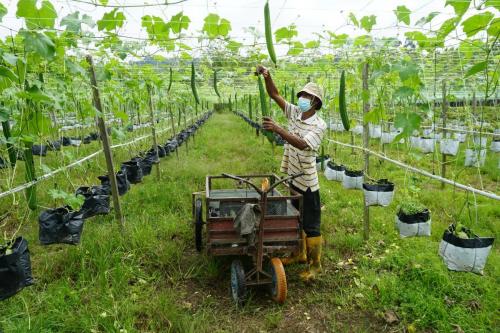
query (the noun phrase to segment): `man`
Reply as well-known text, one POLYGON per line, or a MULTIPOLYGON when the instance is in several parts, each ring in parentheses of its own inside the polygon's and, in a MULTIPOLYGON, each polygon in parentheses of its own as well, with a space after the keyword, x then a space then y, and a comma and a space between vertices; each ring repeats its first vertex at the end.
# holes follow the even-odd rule
MULTIPOLYGON (((322 107, 322 92, 319 86, 313 83, 308 83, 297 93, 298 101, 297 106, 287 102, 279 93, 272 79, 268 69, 258 64, 257 73, 263 75, 267 92, 272 99, 277 103, 284 112, 288 120, 288 130, 281 127, 268 117, 264 117, 262 125, 263 129, 272 131, 278 134, 287 142, 284 147, 284 153, 280 171, 292 175, 303 172, 305 174, 294 179, 291 185, 293 189, 302 194, 303 198, 302 242, 303 246, 299 252, 288 258, 282 258, 283 264, 300 263, 308 263, 308 269, 301 273, 301 278, 305 281, 313 279, 321 272, 321 254, 322 240, 320 231, 321 215, 321 209, 318 177, 316 167, 316 155, 327 127, 324 121, 315 113, 322 107)), ((293 204, 298 208, 298 202, 293 204)))

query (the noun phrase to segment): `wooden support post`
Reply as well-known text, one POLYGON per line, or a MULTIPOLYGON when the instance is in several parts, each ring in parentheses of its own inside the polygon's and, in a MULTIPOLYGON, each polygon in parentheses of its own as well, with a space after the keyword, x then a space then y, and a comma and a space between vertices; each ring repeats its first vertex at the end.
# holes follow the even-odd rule
POLYGON ((121 210, 116 175, 114 169, 112 154, 110 146, 108 134, 104 120, 102 116, 103 112, 100 96, 97 84, 93 61, 91 56, 87 55, 86 59, 89 64, 89 71, 93 95, 93 105, 100 113, 100 115, 96 117, 106 162, 109 177, 111 184, 111 189, 113 201, 113 205, 115 212, 115 217, 119 222, 122 232, 124 228, 124 219, 121 210))
MULTIPOLYGON (((370 224, 369 207, 364 202, 364 212, 363 216, 364 224, 364 230, 363 235, 365 240, 369 240, 370 224)), ((362 76, 362 81, 363 91, 364 95, 368 96, 368 63, 365 63, 363 67, 362 76)), ((369 123, 365 122, 363 126, 363 147, 369 150, 369 123)), ((364 152, 364 174, 365 180, 368 175, 369 171, 369 153, 366 149, 364 152)), ((370 108, 369 101, 365 98, 363 98, 363 114, 365 115, 369 112, 370 108)))
MULTIPOLYGON (((442 125, 443 129, 442 134, 442 139, 446 139, 447 129, 446 131, 447 116, 447 112, 448 104, 447 106, 446 87, 446 82, 444 79, 442 82, 442 115, 441 113, 442 121, 442 125)), ((446 154, 442 153, 442 160, 441 177, 446 178, 446 154)), ((445 188, 445 184, 443 181, 441 184, 441 188, 443 189, 445 188)))
MULTIPOLYGON (((153 104, 151 87, 148 83, 146 86, 147 88, 149 104, 151 123, 152 123, 151 128, 153 147, 153 148, 155 155, 155 161, 158 161, 159 161, 158 146, 156 132, 156 121, 154 113, 154 109, 153 104)), ((155 165, 157 180, 160 180, 161 176, 160 165, 159 167, 159 162, 156 162, 155 165)))

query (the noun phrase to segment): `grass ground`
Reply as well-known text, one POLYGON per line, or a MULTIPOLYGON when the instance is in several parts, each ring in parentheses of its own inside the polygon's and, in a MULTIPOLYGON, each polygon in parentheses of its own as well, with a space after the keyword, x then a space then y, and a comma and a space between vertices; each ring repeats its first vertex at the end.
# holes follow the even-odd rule
MULTIPOLYGON (((400 198, 398 191, 404 188, 405 172, 388 164, 381 164, 376 172, 393 180, 397 187, 395 200, 389 207, 371 209, 371 239, 364 243, 362 236, 362 192, 343 189, 340 183, 329 182, 321 175, 321 193, 324 206, 322 227, 325 243, 323 260, 324 275, 312 284, 301 283, 297 276, 302 266, 288 267, 289 298, 283 306, 272 303, 264 292, 256 290, 244 308, 235 308, 229 295, 229 259, 216 259, 195 253, 192 228, 189 223, 191 211, 191 192, 204 189, 204 175, 224 172, 241 173, 277 171, 281 155, 279 148, 272 157, 270 146, 239 118, 230 114, 215 114, 189 144, 189 151, 183 145, 177 159, 174 155, 161 160, 161 180, 155 179, 154 172, 122 198, 127 230, 122 234, 111 216, 90 218, 85 225, 82 242, 79 246, 54 245, 42 248, 38 243, 37 213, 24 210, 23 197, 2 199, 0 208, 7 213, 0 225, 0 231, 10 236, 16 230, 29 241, 36 284, 0 304, 0 328, 6 332, 326 332, 492 332, 499 327, 499 299, 500 257, 496 244, 490 254, 484 276, 448 271, 437 254, 439 240, 455 209, 465 198, 464 192, 453 192, 450 187, 440 191, 438 183, 422 181, 421 199, 432 212, 433 232, 430 238, 399 239, 393 225, 395 210, 400 198)), ((56 187, 72 190, 77 185, 95 183, 97 175, 104 173, 104 164, 101 158, 41 184, 38 189, 41 206, 52 207, 58 203, 46 195, 48 189, 56 187)), ((499 236, 500 208, 496 202, 477 197, 478 221, 471 226, 481 235, 499 236)), ((335 152, 337 161, 352 159, 354 163, 362 159, 345 150, 335 152)), ((127 160, 134 151, 116 150, 115 161, 127 160)))

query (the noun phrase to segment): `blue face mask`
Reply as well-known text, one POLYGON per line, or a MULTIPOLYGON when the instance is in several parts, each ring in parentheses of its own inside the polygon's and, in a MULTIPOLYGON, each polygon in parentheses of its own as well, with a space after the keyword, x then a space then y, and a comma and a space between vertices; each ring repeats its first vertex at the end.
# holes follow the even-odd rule
POLYGON ((309 111, 309 110, 311 107, 311 101, 308 99, 303 97, 299 97, 298 102, 298 106, 301 112, 304 112, 302 113, 309 111))

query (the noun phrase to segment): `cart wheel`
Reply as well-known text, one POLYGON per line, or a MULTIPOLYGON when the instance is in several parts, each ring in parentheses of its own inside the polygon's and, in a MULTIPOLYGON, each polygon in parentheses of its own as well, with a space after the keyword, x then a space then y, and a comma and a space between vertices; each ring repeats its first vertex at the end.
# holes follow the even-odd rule
POLYGON ((285 301, 287 296, 287 286, 286 275, 284 267, 280 259, 278 258, 272 258, 269 263, 270 268, 269 272, 271 273, 272 277, 272 283, 270 287, 271 296, 273 300, 282 305, 285 301))
POLYGON ((196 251, 201 252, 203 248, 203 233, 202 235, 204 221, 203 223, 202 204, 202 199, 196 199, 195 204, 195 241, 196 251))
POLYGON ((231 291, 232 297, 238 306, 242 305, 245 301, 246 297, 246 293, 245 274, 242 262, 239 260, 233 260, 231 267, 231 291))

